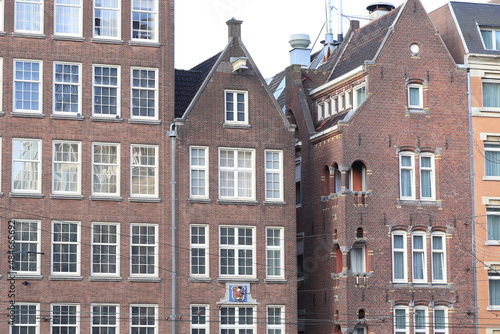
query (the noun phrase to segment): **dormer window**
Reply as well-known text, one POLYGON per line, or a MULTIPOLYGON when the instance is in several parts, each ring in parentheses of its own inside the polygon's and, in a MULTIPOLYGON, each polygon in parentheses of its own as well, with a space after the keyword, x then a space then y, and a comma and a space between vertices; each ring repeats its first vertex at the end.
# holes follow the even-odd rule
POLYGON ((423 95, 422 90, 423 92, 422 85, 420 84, 410 84, 406 87, 408 87, 408 108, 413 109, 423 109, 423 95))
POLYGON ((500 28, 481 28, 480 30, 482 39, 483 41, 484 48, 487 50, 500 50, 500 28))
POLYGON ((248 116, 247 95, 247 91, 239 91, 225 90, 225 123, 238 124, 248 124, 248 116))

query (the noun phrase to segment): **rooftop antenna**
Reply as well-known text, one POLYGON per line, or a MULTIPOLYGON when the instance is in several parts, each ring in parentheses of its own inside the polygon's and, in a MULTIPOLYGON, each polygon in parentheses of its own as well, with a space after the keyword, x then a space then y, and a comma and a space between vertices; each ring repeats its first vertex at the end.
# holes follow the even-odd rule
POLYGON ((342 0, 338 0, 338 35, 337 39, 338 43, 341 43, 343 39, 343 11, 342 0))

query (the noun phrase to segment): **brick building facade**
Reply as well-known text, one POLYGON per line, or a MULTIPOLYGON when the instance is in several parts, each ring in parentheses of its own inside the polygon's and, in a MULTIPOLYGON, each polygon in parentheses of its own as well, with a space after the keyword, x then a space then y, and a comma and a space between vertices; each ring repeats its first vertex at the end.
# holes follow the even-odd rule
POLYGON ((2 256, 0 287, 2 304, 1 333, 123 333, 134 332, 165 333, 171 325, 165 320, 170 314, 170 189, 168 185, 170 166, 169 152, 165 151, 166 133, 174 116, 173 3, 168 1, 32 1, 1 1, 0 48, 1 97, 0 132, 1 153, 0 210, 0 247, 2 254, 7 254, 9 235, 13 238, 13 262, 2 256), (17 316, 10 330, 6 312, 17 316), (15 292, 7 296, 10 286, 15 292))
MULTIPOLYGON (((187 265, 179 266, 179 308, 201 316, 192 320, 191 328, 199 329, 201 333, 297 333, 295 245, 294 140, 295 126, 290 124, 278 106, 241 39, 241 21, 234 20, 227 21, 229 32, 228 44, 223 51, 190 70, 176 72, 176 83, 178 90, 176 127, 178 151, 178 167, 178 183, 185 186, 178 190, 179 235, 186 236, 179 239, 179 262, 187 265), (191 93, 181 87, 192 87, 191 93)), ((187 333, 188 324, 184 323, 182 333, 187 333)))
POLYGON ((473 275, 472 232, 470 202, 468 117, 466 71, 455 64, 419 0, 408 0, 403 5, 362 27, 352 20, 350 30, 327 62, 315 69, 292 66, 286 70, 286 106, 289 117, 295 119, 298 129, 296 162, 301 175, 297 179, 297 190, 301 199, 297 211, 298 261, 303 273, 298 285, 299 315, 299 333, 473 333, 475 320, 473 275))
POLYGON ((500 46, 498 41, 500 17, 500 4, 491 2, 484 4, 451 2, 431 13, 431 17, 436 26, 441 32, 444 41, 456 62, 467 66, 470 97, 469 106, 471 137, 473 186, 472 190, 474 202, 473 206, 474 228, 475 265, 477 333, 484 334, 500 333, 500 325, 497 316, 500 305, 500 189, 498 185, 500 178, 500 122, 498 115, 500 108, 500 46))

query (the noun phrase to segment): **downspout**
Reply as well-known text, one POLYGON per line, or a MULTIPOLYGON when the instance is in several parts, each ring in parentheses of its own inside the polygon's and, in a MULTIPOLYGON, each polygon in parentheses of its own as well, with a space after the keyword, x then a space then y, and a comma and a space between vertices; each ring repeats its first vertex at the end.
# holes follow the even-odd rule
POLYGON ((171 213, 171 305, 172 313, 171 317, 172 321, 171 328, 171 333, 176 334, 177 311, 176 310, 177 306, 176 301, 176 254, 177 256, 176 248, 176 172, 175 174, 176 166, 176 138, 177 134, 175 124, 172 123, 167 134, 170 139, 171 143, 171 213))
POLYGON ((473 148, 473 140, 472 117, 471 94, 470 70, 471 69, 467 68, 467 87, 468 107, 469 137, 470 171, 470 181, 471 203, 471 228, 472 238, 471 242, 473 259, 472 257, 472 264, 474 288, 474 320, 475 334, 478 334, 478 317, 477 310, 478 312, 477 289, 476 253, 475 238, 475 210, 474 203, 475 205, 474 171, 473 148))

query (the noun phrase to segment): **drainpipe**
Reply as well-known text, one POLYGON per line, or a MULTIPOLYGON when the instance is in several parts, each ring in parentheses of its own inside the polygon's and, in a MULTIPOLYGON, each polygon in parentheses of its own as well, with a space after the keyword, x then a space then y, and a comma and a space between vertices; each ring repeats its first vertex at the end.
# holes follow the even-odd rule
POLYGON ((478 334, 478 317, 477 313, 478 309, 477 292, 477 278, 476 263, 477 265, 476 257, 475 234, 475 208, 474 206, 475 202, 474 171, 473 148, 473 140, 472 117, 471 95, 472 95, 471 89, 470 76, 470 68, 467 68, 467 89, 468 103, 469 141, 470 166, 471 208, 471 228, 472 238, 471 242, 472 248, 473 261, 472 265, 474 285, 474 314, 475 334, 478 334))
POLYGON ((176 230, 176 176, 175 172, 176 168, 176 157, 175 153, 177 132, 174 123, 172 123, 167 134, 170 139, 171 143, 171 213, 171 281, 171 305, 172 313, 171 317, 172 321, 171 328, 171 333, 176 334, 176 325, 177 319, 176 310, 177 306, 176 301, 176 230))

